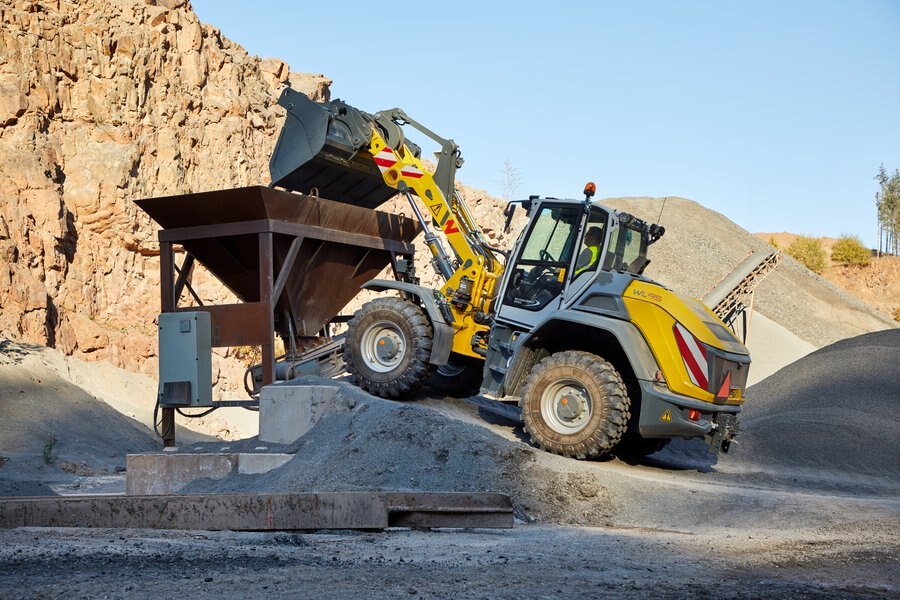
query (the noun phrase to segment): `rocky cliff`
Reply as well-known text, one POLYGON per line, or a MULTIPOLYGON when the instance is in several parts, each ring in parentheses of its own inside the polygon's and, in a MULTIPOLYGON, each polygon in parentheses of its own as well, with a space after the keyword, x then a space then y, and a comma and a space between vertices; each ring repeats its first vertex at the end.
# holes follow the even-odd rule
MULTIPOLYGON (((81 2, 4 2, 0 7, 0 311, 0 335, 59 348, 68 354, 101 360, 151 374, 156 371, 155 315, 158 311, 157 227, 132 203, 133 199, 267 182, 268 160, 284 114, 275 102, 281 87, 289 84, 316 99, 327 99, 329 82, 324 76, 293 73, 281 60, 255 58, 198 18, 184 1, 98 0, 81 2)), ((225 290, 201 286, 221 295, 225 290)))

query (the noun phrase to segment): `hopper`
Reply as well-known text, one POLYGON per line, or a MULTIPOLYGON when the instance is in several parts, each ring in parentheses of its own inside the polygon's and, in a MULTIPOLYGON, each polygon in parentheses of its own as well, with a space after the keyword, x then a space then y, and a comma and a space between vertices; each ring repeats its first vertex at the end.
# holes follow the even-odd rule
MULTIPOLYGON (((414 220, 365 208, 261 186, 139 200, 135 203, 165 229, 160 232, 161 250, 171 252, 171 244, 180 244, 242 301, 274 310, 274 327, 286 340, 291 333, 300 336, 315 336, 359 293, 361 285, 379 274, 397 254, 411 255, 413 249, 410 243, 420 230, 414 220)), ((253 328, 256 320, 236 311, 216 311, 220 307, 203 307, 213 313, 213 345, 227 346, 258 340, 260 336, 243 337, 235 333, 242 327, 253 328), (246 319, 251 322, 225 322, 246 319)), ((183 274, 175 284, 174 300, 167 309, 165 282, 163 292, 164 310, 175 310, 187 275, 183 274)), ((181 270, 189 271, 188 263, 181 270)))

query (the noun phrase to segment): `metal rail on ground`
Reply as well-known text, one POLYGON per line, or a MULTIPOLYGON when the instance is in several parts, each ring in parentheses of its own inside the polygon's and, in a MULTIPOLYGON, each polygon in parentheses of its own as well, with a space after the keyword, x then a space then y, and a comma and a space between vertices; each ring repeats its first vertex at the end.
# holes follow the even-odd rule
POLYGON ((350 529, 376 530, 392 527, 443 528, 509 528, 513 526, 513 507, 509 496, 496 493, 413 493, 339 492, 335 493, 275 494, 189 494, 142 496, 99 496, 21 497, 0 499, 0 528, 33 527, 77 527, 255 531, 350 529))

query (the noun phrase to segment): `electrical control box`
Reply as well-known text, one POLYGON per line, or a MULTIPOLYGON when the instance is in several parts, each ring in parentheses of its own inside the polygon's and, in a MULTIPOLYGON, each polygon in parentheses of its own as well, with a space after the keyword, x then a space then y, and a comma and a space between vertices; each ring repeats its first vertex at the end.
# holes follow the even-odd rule
POLYGON ((159 404, 164 406, 212 407, 211 328, 211 318, 207 311, 161 313, 158 318, 159 336, 159 404))

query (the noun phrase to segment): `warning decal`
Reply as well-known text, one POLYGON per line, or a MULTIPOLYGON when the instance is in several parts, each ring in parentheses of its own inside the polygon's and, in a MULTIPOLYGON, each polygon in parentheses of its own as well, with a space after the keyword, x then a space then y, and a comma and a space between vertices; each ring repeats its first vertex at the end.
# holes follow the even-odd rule
POLYGON ((661 419, 661 421, 670 422, 672 421, 672 417, 670 412, 671 411, 667 410, 662 414, 661 419))

